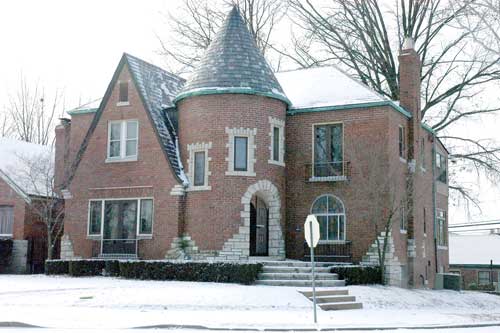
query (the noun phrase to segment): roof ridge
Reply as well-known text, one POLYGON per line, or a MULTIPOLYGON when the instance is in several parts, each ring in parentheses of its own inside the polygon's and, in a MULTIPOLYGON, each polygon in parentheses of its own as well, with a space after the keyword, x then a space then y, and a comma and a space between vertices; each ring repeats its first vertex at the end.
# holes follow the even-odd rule
POLYGON ((135 60, 158 69, 172 77, 185 81, 187 80, 183 78, 161 67, 148 61, 142 59, 136 56, 130 54, 130 53, 125 52, 122 54, 126 57, 129 57, 134 59, 135 60))

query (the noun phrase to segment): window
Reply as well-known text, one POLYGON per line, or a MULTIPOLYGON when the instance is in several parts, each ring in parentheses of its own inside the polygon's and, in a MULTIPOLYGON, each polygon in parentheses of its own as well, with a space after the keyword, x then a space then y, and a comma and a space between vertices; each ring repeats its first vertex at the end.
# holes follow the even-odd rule
POLYGON ((311 213, 317 217, 320 227, 320 241, 343 241, 346 239, 345 230, 345 212, 343 203, 339 199, 332 195, 323 195, 315 200, 311 209, 311 213))
POLYGON ((257 133, 257 129, 243 128, 226 128, 226 132, 228 135, 228 142, 227 146, 228 150, 228 155, 226 159, 228 163, 228 169, 225 174, 231 176, 255 176, 254 165, 256 161, 255 156, 256 145, 255 144, 255 136, 257 133))
POLYGON ((425 139, 423 138, 421 138, 420 157, 421 155, 421 168, 425 170, 426 166, 425 159, 425 139))
POLYGON ((447 183, 447 164, 445 156, 439 153, 436 153, 436 162, 437 178, 440 182, 447 183))
POLYGON ((103 200, 91 200, 89 203, 88 232, 89 236, 101 236, 105 239, 110 240, 119 240, 136 239, 138 235, 151 235, 153 222, 153 200, 148 198, 140 199, 123 199, 117 200, 113 199, 103 200))
POLYGON ((273 117, 269 117, 270 131, 269 135, 271 139, 269 148, 270 152, 270 157, 267 163, 283 166, 285 166, 284 161, 284 128, 285 124, 284 121, 273 117))
POLYGON ((330 124, 326 125, 318 125, 314 126, 314 160, 313 177, 321 177, 344 176, 343 159, 343 124, 330 124))
POLYGON ((447 246, 447 239, 446 218, 446 212, 442 210, 438 209, 437 212, 437 229, 438 227, 437 233, 437 237, 438 245, 441 246, 447 246))
POLYGON ((481 285, 490 285, 491 283, 491 275, 489 271, 479 271, 478 274, 478 284, 481 285))
POLYGON ((102 215, 102 201, 90 201, 89 206, 89 220, 88 235, 100 235, 101 233, 102 215))
POLYGON ((200 143, 188 144, 187 147, 189 154, 189 158, 188 163, 189 167, 188 172, 188 176, 190 183, 188 190, 194 191, 205 190, 211 190, 211 188, 208 184, 208 178, 210 174, 209 167, 209 163, 211 159, 208 156, 208 151, 212 146, 212 142, 206 143, 200 143))
POLYGON ((119 84, 119 98, 118 105, 129 105, 128 92, 128 82, 126 81, 120 81, 119 84))
POLYGON ((426 234, 427 218, 426 209, 424 206, 423 211, 423 232, 425 236, 426 234))
POLYGON ((14 207, 12 206, 0 206, 0 236, 13 236, 14 211, 14 207))
POLYGON ((138 134, 138 122, 135 120, 128 120, 126 121, 113 121, 109 123, 108 130, 108 161, 119 160, 137 160, 138 134))
POLYGON ((405 232, 407 231, 407 221, 406 216, 405 207, 402 202, 400 209, 400 231, 405 232))
POLYGON ((246 137, 235 137, 234 140, 234 170, 237 171, 248 171, 248 138, 246 137))
POLYGON ((400 158, 405 159, 406 146, 406 142, 405 129, 403 126, 399 126, 399 144, 398 142, 399 154, 400 158))

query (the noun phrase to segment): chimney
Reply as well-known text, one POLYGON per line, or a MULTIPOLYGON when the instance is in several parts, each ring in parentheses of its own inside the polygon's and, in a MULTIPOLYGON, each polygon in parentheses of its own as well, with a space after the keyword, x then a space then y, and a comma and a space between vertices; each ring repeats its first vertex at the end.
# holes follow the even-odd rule
POLYGON ((70 142, 71 120, 66 118, 60 118, 61 123, 55 128, 56 135, 55 144, 55 171, 54 180, 56 191, 58 192, 63 189, 64 184, 66 180, 69 167, 69 152, 70 142))

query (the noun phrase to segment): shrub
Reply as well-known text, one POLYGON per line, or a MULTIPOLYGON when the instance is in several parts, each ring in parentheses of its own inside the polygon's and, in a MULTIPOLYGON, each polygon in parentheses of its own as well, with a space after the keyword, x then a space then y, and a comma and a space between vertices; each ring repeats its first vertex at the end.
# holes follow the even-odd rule
POLYGON ((12 252, 13 245, 13 241, 10 239, 0 239, 0 272, 2 272, 4 268, 6 268, 10 260, 12 252))
POLYGON ((69 275, 77 277, 80 276, 95 276, 102 275, 102 272, 105 267, 105 260, 73 260, 69 262, 69 275))
POLYGON ((495 291, 495 287, 493 284, 479 285, 475 283, 471 283, 468 287, 469 290, 482 291, 495 291))
POLYGON ((340 279, 344 279, 347 285, 354 285, 377 284, 381 284, 381 269, 377 266, 334 266, 331 270, 332 273, 337 273, 340 279))
POLYGON ((448 289, 458 291, 460 290, 461 279, 460 275, 456 274, 443 274, 443 287, 444 289, 448 289))
POLYGON ((45 263, 45 274, 50 275, 58 275, 69 274, 69 261, 59 260, 47 260, 45 263))
POLYGON ((109 260, 105 261, 105 271, 107 275, 111 276, 116 277, 120 275, 120 271, 119 262, 118 260, 109 260))

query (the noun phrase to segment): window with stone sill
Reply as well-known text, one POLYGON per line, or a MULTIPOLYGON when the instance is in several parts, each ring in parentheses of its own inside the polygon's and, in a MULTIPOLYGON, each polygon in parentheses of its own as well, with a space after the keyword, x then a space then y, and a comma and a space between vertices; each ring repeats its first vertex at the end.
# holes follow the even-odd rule
POLYGON ((5 206, 0 206, 0 236, 8 237, 12 237, 13 235, 14 212, 14 208, 13 206, 9 206, 3 205, 5 206))
POLYGON ((270 147, 269 145, 270 157, 267 163, 283 166, 285 166, 284 158, 285 148, 285 143, 284 145, 285 138, 284 131, 285 125, 285 121, 273 117, 269 117, 270 130, 269 134, 270 138, 270 147))
POLYGON ((209 177, 211 174, 209 168, 209 162, 212 160, 209 156, 209 150, 212 146, 212 142, 205 143, 200 143, 188 144, 187 148, 189 156, 188 163, 188 176, 190 183, 188 190, 194 191, 197 190, 211 190, 211 186, 209 184, 209 177))
POLYGON ((108 125, 108 145, 106 162, 121 161, 137 160, 138 150, 138 120, 121 120, 119 121, 111 121, 108 125))
POLYGON ((226 175, 233 176, 255 176, 254 167, 256 161, 255 156, 256 145, 255 144, 255 137, 257 133, 257 129, 243 128, 226 128, 226 134, 228 134, 228 144, 227 142, 228 154, 226 160, 228 163, 228 170, 226 171, 226 175))
POLYGON ((398 147, 399 155, 400 159, 405 160, 406 160, 406 134, 405 127, 401 126, 399 126, 398 133, 398 147))

